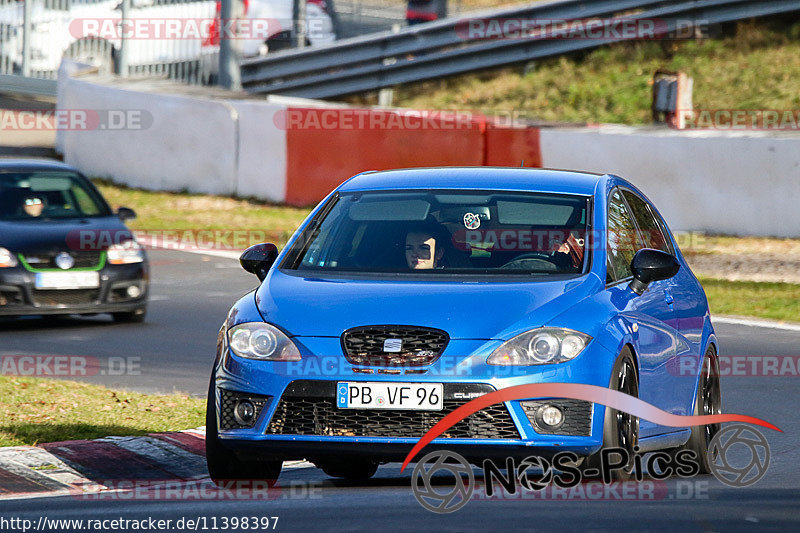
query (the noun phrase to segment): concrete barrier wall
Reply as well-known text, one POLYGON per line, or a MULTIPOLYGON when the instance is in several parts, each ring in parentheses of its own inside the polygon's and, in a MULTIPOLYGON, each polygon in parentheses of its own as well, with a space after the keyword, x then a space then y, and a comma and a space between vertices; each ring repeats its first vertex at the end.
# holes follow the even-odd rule
POLYGON ((57 146, 62 150, 66 162, 75 166, 87 175, 110 178, 127 185, 146 189, 231 194, 235 192, 236 153, 236 126, 231 107, 223 102, 163 94, 153 94, 102 85, 68 77, 60 80, 58 109, 67 110, 117 111, 135 110, 142 119, 143 129, 132 127, 111 131, 107 129, 80 130, 59 130, 57 146))
POLYGON ((541 130, 541 146, 544 167, 567 168, 620 175, 640 187, 657 206, 673 230, 694 230, 726 234, 793 237, 800 237, 800 135, 772 136, 755 133, 747 134, 650 130, 616 126, 605 126, 598 128, 572 129, 545 128, 541 130))
POLYGON ((459 165, 540 166, 619 174, 640 187, 657 205, 674 230, 696 230, 728 234, 800 237, 800 211, 795 204, 800 195, 800 136, 694 132, 613 126, 574 129, 501 127, 480 116, 424 115, 421 121, 414 121, 415 111, 357 109, 340 106, 306 105, 296 101, 218 100, 132 90, 63 76, 59 80, 58 109, 141 110, 153 123, 141 130, 59 130, 57 144, 68 162, 90 176, 107 177, 129 186, 160 190, 180 190, 251 197, 297 205, 314 204, 343 181, 360 171, 402 167, 459 165))

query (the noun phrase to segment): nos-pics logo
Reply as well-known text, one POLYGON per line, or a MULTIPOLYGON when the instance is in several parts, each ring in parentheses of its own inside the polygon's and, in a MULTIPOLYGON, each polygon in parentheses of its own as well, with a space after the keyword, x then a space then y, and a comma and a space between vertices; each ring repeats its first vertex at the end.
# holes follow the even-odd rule
MULTIPOLYGON (((412 490, 417 501, 427 510, 441 514, 454 512, 466 505, 472 497, 475 490, 475 476, 472 465, 459 453, 444 450, 428 453, 416 465, 412 474, 412 490)), ((710 468, 713 474, 721 483, 732 487, 741 488, 753 485, 763 478, 768 469, 770 461, 770 448, 766 438, 761 432, 748 425, 737 424, 724 427, 709 443, 710 468)), ((518 470, 519 484, 527 490, 539 491, 545 489, 554 477, 550 463, 545 459, 533 456, 520 463, 527 466, 518 470), (542 473, 537 482, 531 484, 527 470, 529 465, 540 465, 542 473)), ((491 483, 491 476, 484 475, 484 482, 491 483)), ((487 465, 491 461, 484 461, 484 473, 487 465)))

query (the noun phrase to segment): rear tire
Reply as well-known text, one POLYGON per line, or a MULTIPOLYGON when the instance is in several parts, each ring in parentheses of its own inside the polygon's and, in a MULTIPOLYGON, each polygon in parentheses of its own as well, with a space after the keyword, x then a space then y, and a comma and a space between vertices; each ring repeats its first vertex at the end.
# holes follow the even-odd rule
POLYGON ((275 484, 281 472, 282 466, 282 460, 267 460, 263 459, 241 460, 231 451, 225 448, 220 442, 217 426, 214 373, 212 373, 207 400, 206 427, 206 435, 205 444, 207 468, 211 479, 216 485, 223 486, 227 480, 266 480, 270 486, 275 484))
MULTIPOLYGON (((699 377, 693 415, 707 415, 722 414, 722 404, 721 387, 719 375, 719 360, 714 347, 710 346, 704 355, 702 370, 699 377)), ((685 445, 675 451, 690 450, 695 454, 699 468, 699 474, 708 474, 712 473, 710 466, 715 459, 709 452, 709 446, 711 441, 721 429, 721 424, 711 424, 703 426, 695 426, 691 428, 691 436, 685 445)))
MULTIPOLYGON (((626 481, 634 478, 633 465, 634 448, 638 445, 639 427, 639 418, 629 414, 607 407, 605 411, 602 449, 586 458, 581 467, 582 472, 586 470, 596 469, 601 473, 598 477, 602 476, 602 469, 601 450, 610 448, 623 448, 629 453, 629 462, 627 468, 611 470, 611 478, 615 481, 626 481)), ((627 346, 620 355, 612 373, 609 388, 638 398, 639 393, 638 378, 631 350, 627 346)))

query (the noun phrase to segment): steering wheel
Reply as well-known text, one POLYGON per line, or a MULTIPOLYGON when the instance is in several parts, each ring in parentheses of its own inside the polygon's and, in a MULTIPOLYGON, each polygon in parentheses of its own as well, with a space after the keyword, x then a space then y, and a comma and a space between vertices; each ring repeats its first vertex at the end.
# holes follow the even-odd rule
POLYGON ((499 268, 506 268, 515 263, 531 259, 535 259, 547 261, 549 263, 555 265, 552 260, 552 256, 550 253, 542 252, 530 252, 519 255, 499 268))

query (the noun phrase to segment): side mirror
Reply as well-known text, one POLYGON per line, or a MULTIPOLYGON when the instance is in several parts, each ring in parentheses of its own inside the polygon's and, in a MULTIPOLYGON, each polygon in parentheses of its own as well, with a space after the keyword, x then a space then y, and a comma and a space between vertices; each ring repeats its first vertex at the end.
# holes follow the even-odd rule
POLYGON ((116 213, 120 220, 125 221, 135 219, 137 215, 134 210, 126 207, 120 207, 116 213))
POLYGON ((680 268, 680 264, 675 257, 668 253, 658 250, 645 248, 638 251, 633 258, 631 265, 631 270, 635 279, 628 286, 638 295, 642 295, 650 283, 671 278, 676 275, 680 268))
POLYGON ((265 279, 269 270, 277 258, 278 254, 278 250, 276 245, 271 243, 260 243, 252 246, 246 249, 240 256, 240 263, 243 269, 248 272, 256 275, 261 282, 265 279))

